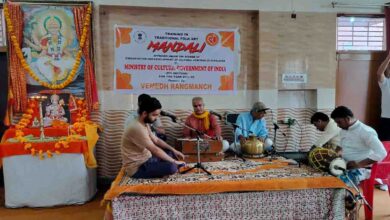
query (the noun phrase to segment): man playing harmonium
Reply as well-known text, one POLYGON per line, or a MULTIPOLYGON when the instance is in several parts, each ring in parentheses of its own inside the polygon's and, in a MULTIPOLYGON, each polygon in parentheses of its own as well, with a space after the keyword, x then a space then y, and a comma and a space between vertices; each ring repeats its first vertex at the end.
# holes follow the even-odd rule
MULTIPOLYGON (((350 109, 344 106, 339 106, 331 112, 331 116, 337 124, 342 129, 340 132, 340 145, 342 149, 342 157, 347 163, 348 175, 355 184, 356 185, 363 180, 369 178, 371 172, 365 168, 376 162, 382 161, 387 155, 386 150, 379 139, 375 130, 356 119, 350 109)), ((349 184, 347 180, 341 176, 341 179, 348 184, 349 184)))
POLYGON ((158 100, 152 96, 142 101, 139 106, 137 119, 132 121, 131 123, 125 131, 122 137, 122 144, 121 148, 122 156, 122 163, 127 175, 136 178, 157 178, 162 177, 176 173, 178 171, 178 167, 186 164, 178 159, 184 160, 184 155, 153 134, 149 125, 152 123, 159 117, 162 106, 158 100))
POLYGON ((185 125, 189 126, 183 128, 183 132, 184 138, 196 138, 198 134, 196 131, 189 129, 193 128, 200 132, 201 134, 200 138, 204 138, 204 134, 212 138, 222 141, 223 152, 229 148, 229 142, 225 140, 224 141, 221 135, 221 129, 215 116, 210 113, 210 112, 205 110, 205 106, 204 103, 203 98, 199 97, 195 97, 192 99, 193 113, 186 118, 185 125))
POLYGON ((268 132, 266 126, 266 121, 264 118, 266 112, 269 108, 266 107, 264 103, 259 101, 254 104, 250 112, 245 112, 240 114, 237 119, 236 123, 237 127, 235 131, 236 143, 230 144, 230 149, 239 154, 241 153, 241 148, 245 143, 250 135, 255 135, 259 140, 263 142, 264 146, 264 149, 268 151, 272 150, 272 146, 273 142, 268 136, 268 132))
POLYGON ((317 112, 312 115, 311 120, 311 124, 313 124, 321 133, 320 137, 318 138, 313 147, 322 147, 329 148, 337 152, 338 152, 342 149, 339 146, 340 142, 340 138, 339 134, 341 129, 340 129, 334 121, 334 120, 330 118, 325 114, 321 112, 317 112))

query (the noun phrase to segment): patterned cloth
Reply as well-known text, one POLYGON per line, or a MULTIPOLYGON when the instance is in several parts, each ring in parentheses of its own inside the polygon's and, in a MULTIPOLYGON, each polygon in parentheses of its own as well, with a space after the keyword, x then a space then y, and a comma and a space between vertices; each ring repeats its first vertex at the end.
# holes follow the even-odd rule
MULTIPOLYGON (((117 178, 113 183, 111 188, 106 194, 104 199, 108 201, 124 193, 157 194, 183 194, 187 195, 194 194, 205 194, 226 192, 249 191, 282 190, 295 190, 315 188, 344 188, 345 184, 341 180, 326 173, 319 172, 312 168, 305 165, 298 166, 296 165, 290 165, 281 158, 271 161, 267 158, 263 158, 255 161, 251 160, 244 161, 236 159, 217 162, 206 162, 201 164, 213 175, 208 175, 202 171, 198 173, 197 168, 185 174, 176 174, 165 178, 143 179, 132 178, 123 174, 123 169, 119 174, 117 178)), ((191 167, 195 164, 188 164, 191 167)), ((183 171, 189 168, 182 168, 183 171)))
MULTIPOLYGON (((282 157, 271 161, 267 158, 243 161, 234 159, 217 162, 207 162, 202 165, 213 175, 208 175, 203 172, 192 172, 172 175, 166 178, 144 179, 137 179, 125 176, 122 171, 112 185, 110 190, 104 196, 105 201, 111 201, 114 219, 272 219, 343 219, 344 213, 344 191, 345 184, 339 179, 325 173, 321 173, 308 166, 289 165, 282 157)), ((195 164, 189 164, 190 168, 195 164)))
POLYGON ((113 215, 114 219, 124 219, 128 220, 135 219, 139 220, 144 219, 238 219, 242 220, 251 219, 314 219, 344 219, 344 189, 309 189, 307 190, 283 191, 249 192, 245 193, 226 193, 202 195, 174 196, 153 196, 123 195, 117 198, 112 201, 113 215))

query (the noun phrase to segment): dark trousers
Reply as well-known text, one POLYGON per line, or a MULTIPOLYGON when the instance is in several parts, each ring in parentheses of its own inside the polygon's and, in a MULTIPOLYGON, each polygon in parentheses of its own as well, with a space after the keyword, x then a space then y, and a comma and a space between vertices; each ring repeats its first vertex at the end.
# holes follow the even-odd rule
MULTIPOLYGON (((178 170, 177 165, 173 163, 163 160, 154 156, 150 157, 145 163, 140 166, 138 170, 132 177, 135 178, 159 178, 176 173, 178 170)), ((173 153, 171 151, 165 150, 166 153, 173 158, 175 158, 173 153)))
POLYGON ((380 140, 383 141, 390 141, 390 118, 381 118, 380 120, 380 124, 378 134, 380 140))

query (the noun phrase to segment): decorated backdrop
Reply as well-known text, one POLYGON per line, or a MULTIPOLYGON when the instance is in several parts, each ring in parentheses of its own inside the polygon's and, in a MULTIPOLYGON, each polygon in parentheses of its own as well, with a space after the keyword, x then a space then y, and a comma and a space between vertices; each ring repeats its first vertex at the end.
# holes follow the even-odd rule
POLYGON ((8 2, 4 6, 4 15, 7 26, 7 37, 10 44, 8 48, 9 56, 10 93, 8 106, 14 108, 7 111, 25 112, 28 107, 28 98, 39 93, 61 94, 66 93, 85 99, 86 108, 90 111, 98 108, 98 99, 93 60, 91 25, 92 3, 70 4, 60 4, 56 3, 38 4, 31 2, 8 2))
POLYGON ((236 90, 236 78, 239 68, 239 54, 240 54, 238 29, 179 28, 136 26, 120 26, 118 25, 114 27, 115 33, 115 73, 114 87, 116 91, 126 93, 139 93, 144 92, 154 94, 233 94, 236 90))

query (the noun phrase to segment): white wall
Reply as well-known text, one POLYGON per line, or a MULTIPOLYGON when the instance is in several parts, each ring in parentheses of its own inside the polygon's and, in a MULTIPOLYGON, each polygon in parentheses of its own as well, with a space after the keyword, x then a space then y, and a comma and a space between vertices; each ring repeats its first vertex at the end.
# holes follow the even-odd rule
POLYGON ((331 0, 96 0, 95 3, 99 5, 121 5, 141 7, 155 7, 178 8, 209 9, 245 10, 274 11, 290 11, 294 10, 297 12, 333 12, 356 13, 381 13, 382 9, 376 5, 390 2, 387 0, 341 0, 337 1, 331 0), (340 4, 338 7, 333 8, 331 4, 332 2, 336 2, 340 4), (354 4, 354 7, 346 6, 341 8, 342 4, 354 4))
MULTIPOLYGON (((374 13, 383 13, 383 7, 378 6, 390 0, 342 0, 336 1, 340 5, 334 8, 332 6, 332 0, 95 0, 95 22, 99 20, 99 6, 121 6, 163 8, 207 9, 230 10, 244 10, 264 12, 272 11, 281 12, 289 12, 296 11, 298 18, 300 12, 310 12, 355 13, 369 14, 374 13)), ((292 107, 303 108, 305 107, 322 109, 333 108, 335 104, 335 88, 323 88, 315 90, 279 91, 276 89, 267 89, 238 91, 236 96, 232 97, 228 96, 219 96, 207 95, 203 96, 207 107, 211 109, 230 108, 247 108, 251 106, 254 101, 261 100, 268 106, 272 108, 287 108, 292 107)), ((116 94, 112 91, 108 90, 99 90, 99 96, 102 110, 116 110, 131 109, 135 110, 137 107, 137 95, 132 95, 116 94)), ((190 109, 192 95, 158 95, 157 97, 166 109, 190 109)), ((99 33, 99 22, 95 27, 95 33, 99 33)), ((96 39, 95 43, 100 44, 99 39, 96 39)))

